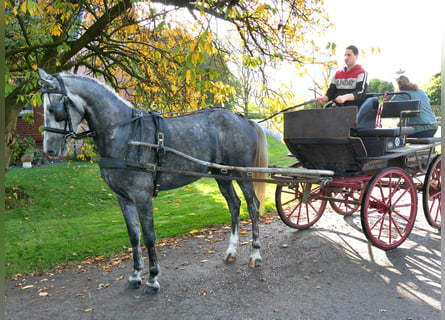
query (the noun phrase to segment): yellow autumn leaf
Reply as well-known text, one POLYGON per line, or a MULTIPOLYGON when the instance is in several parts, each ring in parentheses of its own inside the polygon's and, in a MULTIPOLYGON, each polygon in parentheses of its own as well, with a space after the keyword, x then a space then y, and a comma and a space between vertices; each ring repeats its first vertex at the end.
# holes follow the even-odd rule
POLYGON ((264 11, 265 7, 265 5, 263 4, 259 6, 256 11, 259 13, 262 13, 264 11))
POLYGON ((192 71, 188 70, 186 72, 186 82, 189 83, 191 78, 191 72, 192 71))
POLYGON ((20 289, 25 290, 31 288, 35 287, 33 286, 35 285, 28 285, 23 287, 20 289))
POLYGON ((27 1, 24 1, 21 6, 21 9, 23 13, 26 13, 27 9, 27 1))

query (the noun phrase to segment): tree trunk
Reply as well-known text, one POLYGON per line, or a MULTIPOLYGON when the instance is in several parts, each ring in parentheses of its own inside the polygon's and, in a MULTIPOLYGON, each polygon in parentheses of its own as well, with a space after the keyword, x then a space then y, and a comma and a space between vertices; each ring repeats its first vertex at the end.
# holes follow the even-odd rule
POLYGON ((24 107, 24 103, 17 103, 17 98, 14 92, 6 97, 5 102, 5 129, 4 133, 5 153, 4 163, 5 181, 6 182, 7 175, 7 171, 11 157, 16 145, 16 141, 17 137, 16 128, 18 117, 20 112, 24 107))

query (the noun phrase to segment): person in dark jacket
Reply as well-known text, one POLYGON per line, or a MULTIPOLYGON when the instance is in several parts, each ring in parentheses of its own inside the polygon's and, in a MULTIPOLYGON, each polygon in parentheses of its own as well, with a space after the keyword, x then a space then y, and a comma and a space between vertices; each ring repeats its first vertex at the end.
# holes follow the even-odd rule
POLYGON ((364 101, 366 97, 366 91, 368 84, 368 78, 367 73, 362 66, 357 63, 359 52, 356 46, 351 45, 346 48, 344 57, 346 66, 341 70, 337 71, 332 79, 325 95, 317 98, 316 102, 321 105, 329 101, 333 101, 340 105, 349 106, 360 106, 364 101))

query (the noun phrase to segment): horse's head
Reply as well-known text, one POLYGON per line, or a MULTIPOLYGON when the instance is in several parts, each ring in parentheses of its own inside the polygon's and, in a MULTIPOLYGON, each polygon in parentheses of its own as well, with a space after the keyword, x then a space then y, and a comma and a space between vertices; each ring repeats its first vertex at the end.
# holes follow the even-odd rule
POLYGON ((68 85, 60 75, 51 75, 40 69, 39 70, 40 80, 43 86, 44 120, 44 133, 43 150, 49 157, 57 157, 67 152, 68 148, 66 143, 68 138, 72 137, 75 133, 85 114, 84 101, 81 97, 71 91, 68 85))

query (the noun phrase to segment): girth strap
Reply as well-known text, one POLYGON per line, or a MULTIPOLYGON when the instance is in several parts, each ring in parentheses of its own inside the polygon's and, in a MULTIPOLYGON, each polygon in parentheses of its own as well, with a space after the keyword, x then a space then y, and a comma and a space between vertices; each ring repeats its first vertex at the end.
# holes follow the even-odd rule
MULTIPOLYGON (((151 112, 156 131, 155 134, 156 143, 163 147, 166 139, 166 132, 165 127, 164 118, 161 114, 152 111, 151 112)), ((153 195, 155 197, 157 196, 160 190, 160 186, 158 177, 157 170, 154 170, 153 173, 154 188, 153 195)), ((162 166, 162 154, 166 153, 157 149, 155 154, 156 168, 162 166)))

